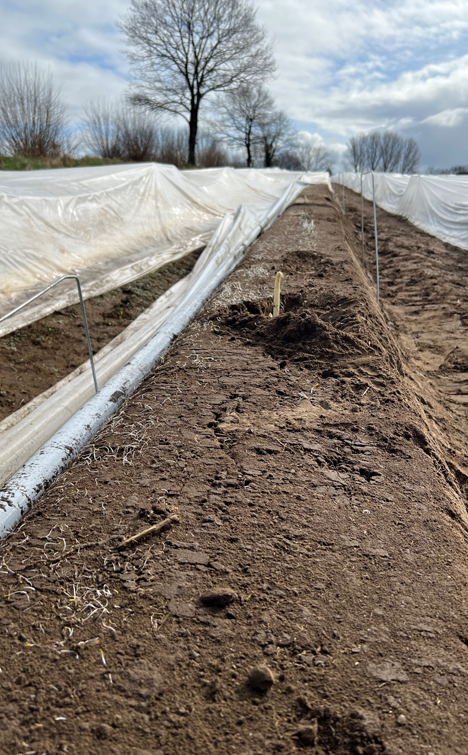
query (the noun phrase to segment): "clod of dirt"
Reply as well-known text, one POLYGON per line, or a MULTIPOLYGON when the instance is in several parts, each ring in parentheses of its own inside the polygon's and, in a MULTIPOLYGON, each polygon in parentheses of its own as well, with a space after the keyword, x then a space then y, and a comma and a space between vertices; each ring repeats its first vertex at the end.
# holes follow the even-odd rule
POLYGON ((162 676, 153 665, 142 659, 141 659, 125 670, 120 679, 117 679, 116 688, 123 693, 138 696, 144 699, 150 699, 160 692, 162 684, 162 676))
POLYGON ((250 673, 248 678, 248 682, 251 688, 258 691, 266 692, 273 686, 275 679, 271 670, 266 666, 260 666, 253 669, 250 673))
POLYGON ((228 587, 224 588, 215 588, 200 595, 199 600, 205 606, 222 608, 232 603, 238 599, 238 594, 232 589, 228 587))
POLYGON ((169 603, 168 608, 170 613, 177 617, 182 618, 193 618, 196 612, 194 604, 179 600, 173 598, 169 603))
POLYGON ((400 664, 392 661, 386 661, 380 664, 374 664, 370 663, 368 667, 371 674, 379 680, 390 682, 394 681, 399 682, 406 682, 410 679, 400 664))
POLYGON ((102 723, 96 728, 95 733, 97 738, 100 739, 108 739, 111 735, 113 731, 112 727, 108 724, 102 723))
POLYGON ((206 690, 206 694, 207 698, 213 700, 213 701, 217 699, 218 694, 220 690, 220 683, 219 679, 215 679, 207 684, 206 690))
POLYGON ((152 508, 152 512, 153 514, 162 515, 166 515, 168 510, 168 508, 166 504, 163 501, 159 502, 153 503, 152 508))
POLYGON ((317 741, 318 729, 318 723, 316 719, 312 725, 302 726, 297 730, 294 736, 303 746, 315 746, 317 741))

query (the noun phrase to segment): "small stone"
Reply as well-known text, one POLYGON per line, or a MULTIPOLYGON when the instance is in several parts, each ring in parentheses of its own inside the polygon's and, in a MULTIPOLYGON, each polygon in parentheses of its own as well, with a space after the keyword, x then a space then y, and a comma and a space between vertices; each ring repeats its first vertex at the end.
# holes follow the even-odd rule
POLYGON ((315 656, 313 662, 314 666, 326 666, 328 662, 327 656, 322 654, 317 654, 319 655, 315 656))
POLYGON ((236 601, 238 597, 237 593, 232 589, 228 587, 223 588, 215 588, 200 595, 199 599, 202 604, 206 606, 222 608, 236 601))
POLYGON ((285 647, 291 644, 292 643, 292 639, 291 638, 288 634, 285 633, 284 632, 278 642, 279 647, 285 647))
POLYGON ((406 716, 402 714, 400 714, 397 718, 396 720, 398 725, 400 726, 404 726, 407 722, 406 716))
POLYGON ((381 731, 381 722, 377 714, 370 710, 358 709, 351 713, 351 718, 357 718, 366 732, 368 736, 376 738, 380 737, 381 731))
POLYGON ((316 746, 318 727, 318 722, 315 720, 314 725, 302 726, 298 729, 294 736, 299 740, 302 745, 307 746, 316 746))
POLYGON ((251 671, 248 678, 248 682, 251 688, 262 692, 266 692, 271 688, 275 681, 272 671, 266 666, 258 666, 251 671))
POLYGON ((96 737, 99 739, 108 739, 111 735, 113 731, 111 726, 107 724, 103 723, 102 722, 95 730, 96 737))

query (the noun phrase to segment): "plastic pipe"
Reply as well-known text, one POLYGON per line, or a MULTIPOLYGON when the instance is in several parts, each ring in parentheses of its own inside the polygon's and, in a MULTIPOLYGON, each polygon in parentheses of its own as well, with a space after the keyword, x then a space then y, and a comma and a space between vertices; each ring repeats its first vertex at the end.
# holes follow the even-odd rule
MULTIPOLYGON (((153 369, 160 357, 169 347, 173 338, 183 330, 198 312, 209 297, 236 266, 245 251, 263 230, 267 229, 281 212, 298 196, 305 186, 295 183, 290 185, 243 241, 233 249, 227 259, 221 262, 214 273, 212 268, 201 275, 194 286, 153 338, 86 404, 12 477, 0 491, 0 538, 5 537, 43 494, 54 478, 68 467, 71 462, 111 416, 115 413, 125 400, 153 369)), ((220 224, 211 243, 219 242, 221 248, 242 224, 244 209, 240 206, 234 216, 230 212, 220 224), (230 218, 232 222, 230 232, 226 233, 226 222, 230 218)))

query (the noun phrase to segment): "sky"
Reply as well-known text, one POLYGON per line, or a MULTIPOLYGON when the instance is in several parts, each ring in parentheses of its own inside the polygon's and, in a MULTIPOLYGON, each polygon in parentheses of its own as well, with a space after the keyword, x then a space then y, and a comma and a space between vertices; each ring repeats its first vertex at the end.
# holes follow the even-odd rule
MULTIPOLYGON (((274 40, 277 74, 270 87, 278 106, 288 113, 297 129, 307 133, 313 144, 324 145, 330 150, 338 170, 350 135, 378 128, 392 128, 417 140, 422 154, 421 166, 449 167, 468 163, 468 0, 284 0, 256 0, 257 18, 274 40)), ((0 63, 28 60, 51 70, 61 86, 76 121, 88 99, 102 96, 119 97, 125 92, 128 69, 123 40, 114 23, 129 7, 131 0, 0 0, 0 63)))

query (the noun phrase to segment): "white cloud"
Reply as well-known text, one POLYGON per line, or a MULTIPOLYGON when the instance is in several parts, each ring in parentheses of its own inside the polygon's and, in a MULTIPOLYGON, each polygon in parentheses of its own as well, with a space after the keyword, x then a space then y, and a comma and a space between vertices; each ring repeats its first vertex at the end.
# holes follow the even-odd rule
MULTIPOLYGON (((468 113, 468 57, 465 53, 468 36, 468 0, 353 0, 254 0, 258 5, 258 18, 275 37, 278 76, 271 86, 278 105, 286 110, 317 145, 323 142, 337 157, 343 151, 345 141, 352 133, 388 126, 416 135, 433 163, 440 154, 440 164, 454 146, 446 144, 439 134, 450 127, 452 139, 459 139, 458 152, 463 153, 462 136, 468 113)), ((128 66, 123 50, 123 40, 115 25, 116 19, 129 8, 130 0, 0 0, 0 62, 28 59, 50 68, 62 86, 76 117, 87 100, 98 95, 119 96, 125 91, 128 66)))
POLYGON ((422 123, 427 124, 431 124, 447 128, 453 128, 462 124, 468 114, 468 108, 456 108, 442 111, 423 120, 422 123))
POLYGON ((119 96, 126 87, 127 62, 121 51, 122 39, 115 25, 115 21, 128 7, 128 0, 98 0, 83 3, 76 0, 15 0, 14 4, 8 0, 0 0, 0 11, 2 15, 2 24, 0 28, 0 63, 24 60, 36 62, 42 67, 50 69, 61 86, 73 111, 77 113, 89 98, 102 95, 119 96))

